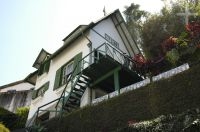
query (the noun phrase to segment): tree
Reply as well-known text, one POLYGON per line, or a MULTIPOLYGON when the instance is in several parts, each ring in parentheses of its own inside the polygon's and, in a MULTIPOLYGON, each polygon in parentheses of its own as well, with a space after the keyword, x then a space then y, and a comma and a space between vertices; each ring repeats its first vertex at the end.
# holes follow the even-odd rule
POLYGON ((162 0, 165 4, 160 13, 161 14, 154 14, 152 15, 143 23, 141 32, 142 44, 143 49, 145 53, 148 58, 154 58, 160 55, 161 53, 161 43, 172 36, 177 37, 183 32, 185 32, 185 25, 184 20, 185 20, 183 16, 178 16, 177 13, 184 12, 186 4, 189 4, 189 8, 190 12, 194 12, 198 14, 198 16, 190 16, 189 20, 191 21, 189 22, 200 20, 200 4, 198 1, 194 0, 186 0, 188 1, 182 0, 172 0, 174 1, 168 0, 162 0))
POLYGON ((125 21, 126 19, 127 26, 132 36, 136 42, 140 47, 141 44, 141 33, 142 23, 143 21, 146 17, 148 13, 148 12, 139 9, 140 6, 137 4, 132 3, 130 6, 125 6, 125 11, 123 12, 125 16, 125 21))
POLYGON ((182 11, 182 6, 176 3, 173 4, 171 4, 171 8, 169 5, 165 5, 162 9, 160 14, 154 14, 149 17, 144 23, 142 27, 141 37, 143 42, 142 46, 145 53, 148 58, 154 58, 160 55, 161 53, 161 46, 160 46, 163 41, 167 39, 171 36, 177 36, 182 32, 184 31, 184 22, 181 17, 177 16, 177 13, 182 11))

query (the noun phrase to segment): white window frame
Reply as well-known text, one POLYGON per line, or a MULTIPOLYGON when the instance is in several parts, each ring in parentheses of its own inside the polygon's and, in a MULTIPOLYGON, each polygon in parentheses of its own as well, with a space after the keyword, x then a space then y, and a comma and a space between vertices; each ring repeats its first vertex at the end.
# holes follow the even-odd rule
POLYGON ((68 77, 69 79, 69 74, 71 74, 71 73, 74 69, 74 61, 71 61, 71 62, 67 64, 67 65, 63 67, 62 74, 62 80, 61 78, 62 82, 61 80, 61 85, 64 85, 67 81, 68 77))

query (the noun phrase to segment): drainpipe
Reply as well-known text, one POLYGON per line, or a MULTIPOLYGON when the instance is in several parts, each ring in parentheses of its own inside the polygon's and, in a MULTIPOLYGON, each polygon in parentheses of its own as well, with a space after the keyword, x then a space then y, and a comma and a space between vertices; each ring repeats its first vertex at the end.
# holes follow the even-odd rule
MULTIPOLYGON (((93 52, 92 51, 92 43, 90 39, 83 33, 82 29, 80 29, 82 33, 82 36, 86 38, 89 42, 87 45, 89 49, 89 53, 93 52)), ((91 104, 92 100, 92 89, 88 87, 88 97, 89 95, 88 100, 88 104, 91 104)), ((89 59, 89 64, 92 64, 92 54, 90 54, 89 59)))

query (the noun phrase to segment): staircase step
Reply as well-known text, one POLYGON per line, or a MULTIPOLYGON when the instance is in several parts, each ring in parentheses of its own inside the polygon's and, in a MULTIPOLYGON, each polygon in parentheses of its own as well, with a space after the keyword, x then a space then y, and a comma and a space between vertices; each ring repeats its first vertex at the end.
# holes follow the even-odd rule
POLYGON ((80 77, 84 78, 84 80, 88 82, 92 80, 87 77, 83 75, 80 77))
POLYGON ((79 79, 78 82, 78 83, 82 83, 86 84, 88 83, 84 81, 79 79))
POLYGON ((78 105, 66 104, 65 107, 74 108, 78 108, 79 106, 78 105))
POLYGON ((75 82, 72 87, 72 90, 65 102, 64 107, 63 105, 63 109, 67 111, 68 112, 70 112, 80 107, 81 97, 82 97, 84 93, 86 88, 87 88, 89 83, 91 80, 90 78, 84 75, 80 74, 77 77, 75 82))
POLYGON ((76 101, 78 100, 74 101, 68 100, 68 102, 69 104, 78 105, 80 104, 80 101, 76 101))
POLYGON ((75 102, 74 103, 78 101, 79 102, 81 101, 73 98, 69 98, 67 101, 71 102, 75 102))
POLYGON ((75 88, 72 90, 84 93, 84 90, 76 88, 75 88))
POLYGON ((74 96, 72 95, 68 98, 77 99, 75 100, 80 100, 80 97, 74 96))
POLYGON ((72 95, 74 95, 78 97, 82 97, 83 94, 79 94, 78 92, 72 92, 72 95))
POLYGON ((82 85, 77 83, 76 85, 80 86, 80 88, 85 90, 87 87, 88 86, 84 86, 82 85))

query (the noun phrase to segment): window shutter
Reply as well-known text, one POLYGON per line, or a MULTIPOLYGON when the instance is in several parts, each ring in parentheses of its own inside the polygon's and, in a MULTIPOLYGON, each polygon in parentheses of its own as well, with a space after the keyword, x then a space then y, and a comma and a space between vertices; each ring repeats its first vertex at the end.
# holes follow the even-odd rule
POLYGON ((49 87, 49 82, 47 82, 44 87, 44 91, 47 91, 49 87))
POLYGON ((36 98, 37 94, 37 90, 34 90, 32 93, 32 100, 34 100, 36 98))
POLYGON ((49 71, 50 63, 51 60, 50 59, 46 61, 44 65, 44 71, 47 72, 49 71))
POLYGON ((75 72, 74 70, 73 76, 74 76, 80 72, 81 70, 81 63, 78 62, 82 59, 82 52, 78 54, 74 57, 74 66, 75 72), (75 70, 75 68, 76 68, 76 69, 75 70))
POLYGON ((54 84, 54 89, 53 90, 57 89, 60 85, 61 75, 62 71, 61 73, 62 69, 63 68, 59 68, 56 72, 56 74, 54 84))
POLYGON ((41 64, 38 72, 38 75, 42 75, 44 70, 44 64, 41 64))

